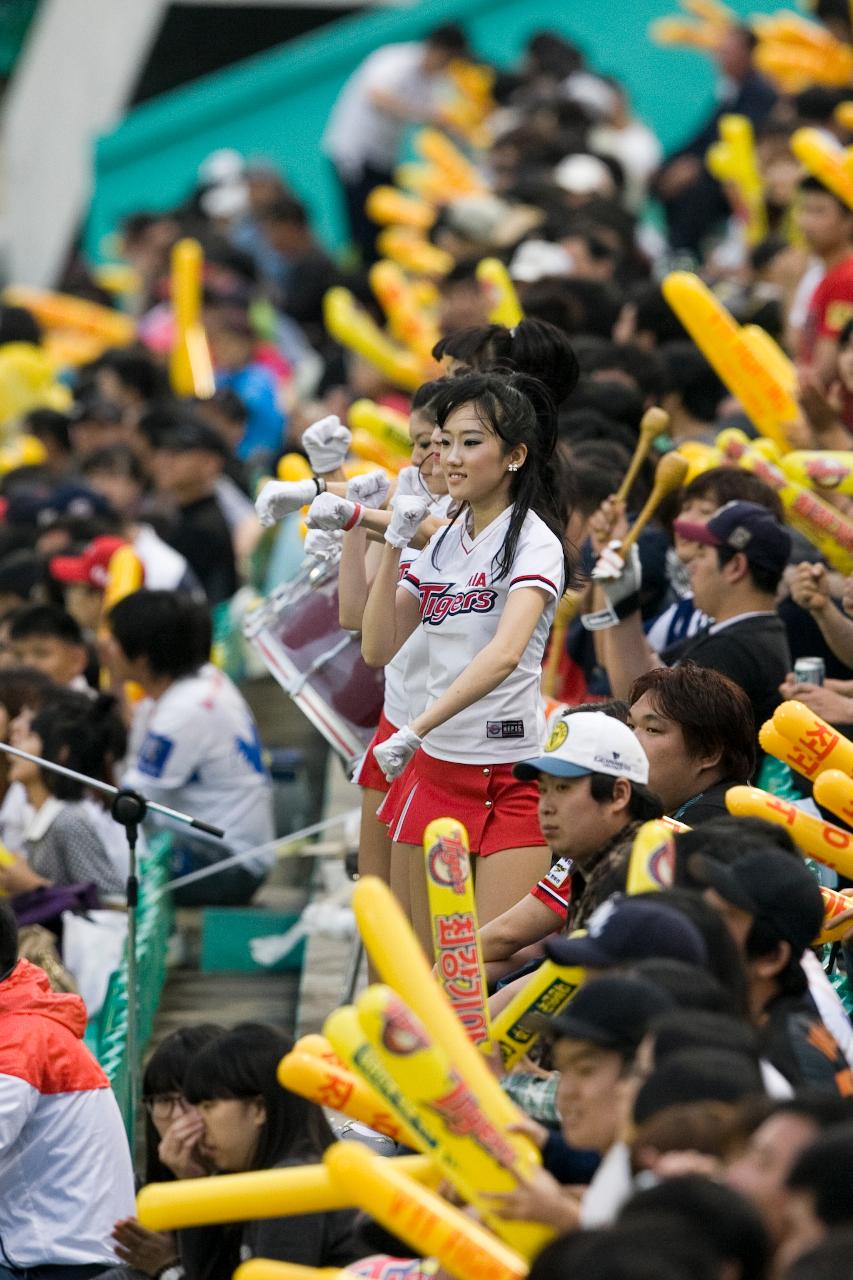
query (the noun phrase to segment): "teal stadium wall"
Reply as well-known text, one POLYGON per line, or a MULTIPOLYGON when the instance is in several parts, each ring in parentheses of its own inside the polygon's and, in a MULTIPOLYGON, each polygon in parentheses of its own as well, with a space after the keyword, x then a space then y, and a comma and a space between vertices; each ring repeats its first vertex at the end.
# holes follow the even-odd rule
MULTIPOLYGON (((117 128, 94 142, 94 192, 84 234, 86 250, 95 261, 112 258, 110 238, 123 216, 133 211, 168 209, 186 197, 199 164, 216 147, 233 147, 247 155, 264 156, 276 162, 310 210, 322 237, 333 247, 341 242, 341 212, 337 189, 319 145, 324 124, 341 85, 363 58, 383 44, 417 38, 441 21, 462 21, 476 50, 499 65, 510 65, 532 31, 546 27, 558 30, 584 48, 592 67, 620 78, 628 87, 636 112, 656 129, 668 151, 686 138, 712 107, 714 74, 708 57, 687 49, 660 49, 646 38, 649 22, 676 11, 676 0, 565 0, 562 5, 544 0, 427 0, 406 10, 392 9, 340 20, 316 32, 182 87, 131 110, 117 128)), ((729 5, 743 15, 785 8, 773 0, 728 0, 729 5)))

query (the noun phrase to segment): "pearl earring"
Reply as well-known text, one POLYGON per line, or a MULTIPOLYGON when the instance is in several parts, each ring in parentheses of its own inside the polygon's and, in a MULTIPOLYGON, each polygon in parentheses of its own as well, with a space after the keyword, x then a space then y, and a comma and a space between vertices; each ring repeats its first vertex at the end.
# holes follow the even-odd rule
POLYGON ((513 472, 517 472, 519 469, 519 464, 515 463, 508 464, 508 471, 513 472))

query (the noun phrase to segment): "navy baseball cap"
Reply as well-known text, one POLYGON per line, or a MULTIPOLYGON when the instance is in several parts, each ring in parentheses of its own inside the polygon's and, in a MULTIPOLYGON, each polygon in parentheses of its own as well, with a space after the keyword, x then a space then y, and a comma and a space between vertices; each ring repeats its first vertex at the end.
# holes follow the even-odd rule
POLYGON ((685 539, 709 546, 727 547, 736 552, 743 552, 752 566, 772 572, 781 572, 787 564, 791 553, 791 539, 787 529, 765 508, 755 503, 743 501, 731 501, 714 513, 706 523, 677 519, 674 524, 675 532, 685 539))
POLYGON ((603 903, 590 915, 585 936, 548 939, 545 943, 546 954, 559 965, 599 968, 612 968, 628 962, 654 957, 672 958, 703 967, 707 965, 708 955, 703 936, 690 919, 670 906, 647 899, 638 900, 623 896, 614 896, 603 903))
POLYGON ((697 881, 715 890, 725 901, 746 912, 774 930, 780 940, 787 941, 798 955, 807 949, 820 931, 824 915, 823 899, 816 878, 800 859, 778 849, 754 849, 727 863, 697 852, 688 859, 688 869, 697 881))
POLYGON ((540 1015, 534 1020, 537 1028, 554 1039, 564 1038, 587 1041, 604 1048, 634 1052, 655 1018, 675 1007, 674 999, 669 993, 645 979, 620 975, 607 975, 583 985, 562 1015, 546 1019, 540 1015))

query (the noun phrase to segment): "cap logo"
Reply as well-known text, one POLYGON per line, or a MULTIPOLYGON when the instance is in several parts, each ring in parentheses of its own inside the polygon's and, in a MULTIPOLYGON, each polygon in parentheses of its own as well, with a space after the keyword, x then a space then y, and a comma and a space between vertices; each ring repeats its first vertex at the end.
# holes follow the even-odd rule
POLYGON ((751 540, 752 536, 751 532, 746 528, 742 526, 737 526, 730 534, 727 540, 729 545, 737 550, 744 550, 751 540))
POLYGON ((567 739, 568 735, 568 725, 565 719, 559 719, 554 725, 549 736, 545 749, 546 753, 550 753, 559 749, 567 739))
POLYGON ((612 899, 608 899, 597 908, 590 917, 587 923, 587 930, 588 936, 595 938, 599 937, 605 928, 609 920, 616 909, 616 904, 612 899))

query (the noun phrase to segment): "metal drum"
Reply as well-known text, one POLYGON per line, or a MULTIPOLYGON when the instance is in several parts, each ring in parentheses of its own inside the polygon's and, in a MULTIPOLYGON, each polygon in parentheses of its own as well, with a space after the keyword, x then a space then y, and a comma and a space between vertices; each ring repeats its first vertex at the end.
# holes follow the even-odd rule
POLYGON ((359 633, 342 630, 338 620, 337 564, 306 562, 296 578, 280 587, 244 620, 244 633, 261 657, 269 671, 349 767, 363 754, 378 722, 384 698, 384 671, 367 668, 361 656, 359 633))

